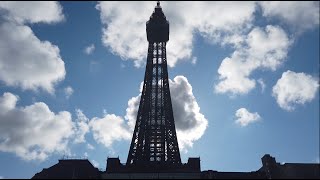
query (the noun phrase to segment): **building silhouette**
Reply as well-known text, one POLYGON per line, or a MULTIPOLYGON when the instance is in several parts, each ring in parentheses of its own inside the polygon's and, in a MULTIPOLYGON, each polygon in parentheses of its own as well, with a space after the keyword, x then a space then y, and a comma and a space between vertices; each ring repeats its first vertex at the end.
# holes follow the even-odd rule
MULTIPOLYGON (((108 172, 108 166, 106 171, 100 171, 91 164, 89 160, 85 159, 69 159, 59 160, 59 162, 49 168, 45 168, 40 172, 35 174, 31 179, 320 179, 320 164, 312 163, 289 163, 281 164, 276 162, 275 158, 267 154, 261 158, 262 162, 262 167, 256 171, 246 172, 222 172, 211 170, 207 170, 200 172, 187 173, 161 172, 157 173, 147 172, 119 172, 121 171, 113 172, 114 171, 108 172)), ((112 160, 114 164, 109 164, 109 168, 122 166, 126 165, 121 164, 118 158, 108 158, 108 161, 112 160)))
POLYGON ((99 178, 106 179, 143 179, 147 178, 154 179, 164 178, 203 179, 263 179, 286 178, 320 178, 320 164, 309 164, 287 163, 282 165, 276 162, 276 159, 267 154, 262 157, 262 166, 259 170, 250 172, 220 172, 211 170, 201 171, 200 162, 200 157, 189 158, 187 163, 182 163, 181 160, 177 138, 170 94, 166 52, 166 44, 169 40, 169 23, 166 19, 159 2, 158 2, 149 20, 146 24, 147 39, 149 43, 144 81, 135 127, 126 163, 122 164, 119 158, 107 158, 107 164, 106 171, 100 171, 96 168, 87 160, 59 160, 59 163, 38 173, 33 176, 34 179, 55 178, 78 178, 95 179, 99 178))
POLYGON ((100 177, 101 171, 99 171, 97 167, 96 169, 87 159, 60 159, 58 163, 54 165, 49 168, 45 168, 39 173, 35 174, 32 178, 33 179, 79 179, 77 178, 84 179, 99 179, 100 177))

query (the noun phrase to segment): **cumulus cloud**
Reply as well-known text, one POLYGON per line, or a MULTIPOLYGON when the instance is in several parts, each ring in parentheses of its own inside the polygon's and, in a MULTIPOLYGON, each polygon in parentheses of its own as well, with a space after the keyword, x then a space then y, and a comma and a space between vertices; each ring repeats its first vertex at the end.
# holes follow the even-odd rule
POLYGON ((6 85, 13 86, 19 86, 25 89, 37 90, 35 89, 40 88, 52 93, 54 90, 53 85, 64 78, 66 73, 65 70, 64 63, 61 58, 59 52, 59 48, 47 41, 40 41, 34 34, 31 29, 27 26, 14 24, 9 22, 0 23, 0 74, 0 78, 6 85))
MULTIPOLYGON (((192 91, 192 87, 185 76, 176 76, 173 80, 169 80, 170 90, 172 102, 172 106, 174 114, 175 124, 178 138, 179 148, 183 150, 187 150, 189 148, 193 146, 193 142, 201 138, 205 131, 208 125, 208 121, 200 111, 200 108, 197 103, 192 91)), ((138 96, 131 98, 128 102, 128 107, 126 110, 126 114, 125 118, 128 120, 128 124, 133 132, 137 115, 141 94, 141 92, 138 96)), ((141 87, 139 91, 142 91, 141 87)))
POLYGON ((261 88, 261 92, 263 93, 265 89, 266 86, 263 80, 263 78, 262 80, 261 78, 256 81, 260 84, 261 88))
POLYGON ((292 1, 261 1, 259 3, 262 8, 263 16, 270 17, 274 17, 279 19, 292 26, 298 30, 299 31, 303 31, 314 27, 318 27, 319 25, 319 2, 315 1, 306 1, 302 2, 292 1))
POLYGON ((252 123, 259 121, 261 119, 260 115, 256 112, 255 113, 251 113, 245 108, 241 108, 237 110, 235 114, 236 118, 237 118, 235 122, 236 123, 243 127, 244 127, 252 123))
POLYGON ((92 131, 94 139, 99 143, 100 143, 109 148, 111 147, 113 142, 116 141, 126 140, 130 140, 132 136, 132 134, 129 130, 128 126, 125 123, 123 118, 119 116, 117 116, 113 114, 106 114, 101 118, 95 117, 90 120, 89 125, 92 131))
POLYGON ((42 102, 37 102, 31 105, 23 107, 17 107, 17 102, 20 98, 12 93, 6 92, 0 98, 0 151, 13 153, 25 160, 45 160, 49 154, 56 152, 65 152, 67 148, 68 139, 72 136, 74 131, 70 113, 66 111, 62 111, 58 113, 52 112, 46 104, 42 102))
MULTIPOLYGON (((101 144, 110 149, 112 149, 112 144, 116 141, 126 140, 130 140, 132 136, 132 133, 128 125, 121 116, 117 116, 113 114, 108 114, 104 109, 103 117, 94 117, 89 120, 89 119, 80 109, 76 109, 76 114, 77 118, 75 122, 75 130, 74 143, 82 143, 86 142, 85 135, 88 133, 92 133, 93 137, 96 142, 101 144)), ((91 144, 87 143, 87 148, 93 151, 94 147, 91 144)))
POLYGON ((28 2, 8 1, 3 1, 1 2, 0 3, 0 10, 3 9, 8 11, 8 14, 6 14, 6 18, 10 20, 10 21, 14 21, 20 23, 55 23, 64 20, 64 16, 62 12, 62 8, 59 2, 53 1, 46 2, 32 1, 28 2))
POLYGON ((4 16, 3 20, 0 24, 0 80, 9 86, 17 86, 26 89, 36 90, 40 88, 50 93, 54 93, 54 85, 58 82, 64 79, 66 73, 64 63, 60 56, 60 52, 59 48, 48 41, 42 41, 37 38, 29 26, 23 25, 23 23, 47 23, 58 22, 63 20, 62 9, 58 2, 36 2, 28 3, 22 2, 23 4, 19 2, 0 2, 0 13, 4 16))
POLYGON ((67 99, 72 95, 74 91, 72 87, 71 86, 67 86, 69 87, 64 88, 64 92, 66 96, 67 99))
POLYGON ((80 109, 76 109, 76 117, 77 115, 76 124, 76 129, 74 142, 77 143, 84 143, 85 141, 85 136, 89 131, 89 124, 88 126, 89 120, 83 113, 80 109))
MULTIPOLYGON (((173 68, 178 61, 187 61, 194 62, 192 56, 193 38, 194 32, 198 32, 204 37, 209 38, 214 41, 222 39, 227 35, 238 34, 250 27, 255 9, 255 3, 253 2, 165 2, 160 2, 166 16, 170 23, 170 39, 167 46, 168 65, 173 68)), ((101 2, 96 6, 100 13, 101 21, 104 26, 103 29, 102 40, 103 44, 115 54, 126 60, 129 59, 134 61, 135 66, 139 67, 143 64, 146 57, 148 43, 146 37, 145 23, 149 18, 153 11, 155 6, 155 2, 101 2)))
POLYGON ((215 92, 220 93, 242 94, 246 94, 256 86, 256 80, 249 77, 253 71, 264 68, 265 69, 275 70, 284 62, 286 57, 287 57, 288 49, 292 42, 288 39, 287 35, 281 27, 268 25, 265 29, 260 28, 256 27, 245 37, 243 45, 238 45, 236 49, 233 53, 231 57, 228 57, 223 60, 218 70, 220 83, 214 85, 215 92))
POLYGON ((93 150, 95 149, 94 146, 89 143, 88 142, 87 147, 88 149, 93 150))
MULTIPOLYGON (((76 114, 77 118, 75 122, 75 134, 74 143, 82 143, 86 142, 85 135, 91 132, 95 141, 103 145, 108 148, 112 148, 112 144, 116 141, 127 140, 131 140, 132 133, 129 128, 129 127, 126 123, 122 117, 107 113, 105 109, 103 112, 103 117, 94 117, 90 119, 84 114, 82 110, 76 108, 76 114)), ((87 148, 91 150, 95 149, 94 146, 87 142, 87 148)))
MULTIPOLYGON (((125 119, 128 120, 128 124, 132 132, 133 132, 134 129, 137 116, 139 105, 140 102, 142 89, 141 88, 139 96, 133 97, 128 101, 128 106, 126 110, 126 112, 125 119)), ((143 84, 143 83, 144 82, 140 83, 143 84)))
POLYGON ((192 147, 193 142, 201 138, 205 131, 208 125, 208 121, 200 111, 200 108, 193 94, 191 85, 188 81, 186 77, 182 76, 177 76, 171 81, 170 79, 170 90, 173 110, 177 132, 178 139, 180 148, 185 149, 188 147, 192 147))
POLYGON ((88 54, 93 54, 91 53, 95 50, 95 46, 96 45, 92 44, 90 45, 84 49, 85 54, 90 55, 88 54))
POLYGON ((315 97, 319 86, 318 81, 316 78, 304 73, 298 73, 288 70, 282 74, 282 76, 273 87, 272 94, 276 99, 279 106, 283 109, 288 110, 286 111, 291 111, 295 109, 297 105, 301 104, 302 105, 308 102, 311 102, 315 97))

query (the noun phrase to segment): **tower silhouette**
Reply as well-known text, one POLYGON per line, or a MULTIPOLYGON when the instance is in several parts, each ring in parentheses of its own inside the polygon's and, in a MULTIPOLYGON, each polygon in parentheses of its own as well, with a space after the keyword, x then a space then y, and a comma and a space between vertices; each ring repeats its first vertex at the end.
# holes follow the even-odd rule
POLYGON ((135 127, 131 143, 126 165, 131 166, 164 168, 169 168, 176 167, 181 165, 181 161, 177 138, 171 100, 168 76, 166 50, 166 44, 169 39, 169 23, 166 18, 158 1, 155 9, 146 25, 147 39, 149 43, 148 50, 146 68, 142 92, 135 127))

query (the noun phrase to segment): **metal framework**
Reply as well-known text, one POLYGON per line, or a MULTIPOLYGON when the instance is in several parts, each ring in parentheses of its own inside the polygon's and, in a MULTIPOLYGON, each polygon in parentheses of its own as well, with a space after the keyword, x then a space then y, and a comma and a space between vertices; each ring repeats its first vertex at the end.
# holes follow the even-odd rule
POLYGON ((150 166, 159 165, 169 167, 181 165, 181 161, 177 139, 173 114, 169 85, 166 52, 166 44, 169 39, 169 23, 166 19, 159 2, 146 25, 147 37, 149 43, 145 75, 142 93, 134 131, 133 135, 127 160, 127 166, 137 165, 150 166))

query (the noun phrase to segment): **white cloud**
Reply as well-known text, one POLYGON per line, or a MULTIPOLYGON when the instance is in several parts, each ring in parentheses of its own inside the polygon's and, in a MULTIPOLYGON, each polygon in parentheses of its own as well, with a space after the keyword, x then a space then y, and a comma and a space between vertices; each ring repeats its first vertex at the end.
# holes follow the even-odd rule
POLYGON ((95 49, 95 45, 93 44, 90 45, 84 49, 84 51, 87 55, 92 54, 92 53, 95 49))
POLYGON ((86 151, 84 154, 85 159, 86 158, 88 158, 88 153, 86 151))
POLYGON ((226 45, 231 45, 236 48, 241 48, 241 44, 242 46, 245 40, 246 35, 242 34, 240 34, 241 32, 238 34, 234 34, 224 37, 221 42, 221 45, 225 46, 226 45))
MULTIPOLYGON (((135 124, 137 116, 139 105, 141 97, 141 91, 143 90, 140 90, 140 94, 138 96, 134 97, 133 96, 130 100, 129 98, 128 104, 128 108, 127 106, 126 112, 125 119, 128 120, 128 124, 132 132, 133 132, 134 128, 135 128, 135 124)), ((142 82, 141 84, 143 84, 142 82)))
POLYGON ((171 81, 170 79, 170 90, 172 102, 172 106, 175 120, 175 123, 177 131, 177 135, 179 143, 179 147, 182 149, 186 149, 193 146, 193 142, 201 138, 205 131, 208 125, 208 121, 200 111, 200 108, 193 94, 191 85, 188 81, 186 77, 182 76, 177 76, 171 81))
POLYGON ((319 25, 319 2, 315 1, 306 1, 302 2, 294 1, 263 1, 259 2, 259 3, 262 8, 263 14, 263 15, 267 17, 274 17, 282 20, 288 24, 292 25, 295 29, 296 27, 298 31, 303 31, 314 27, 318 27, 319 25))
POLYGON ((237 45, 235 50, 231 57, 228 57, 223 60, 218 70, 220 83, 216 84, 214 88, 217 93, 246 94, 256 86, 256 80, 250 78, 251 73, 256 70, 264 68, 265 69, 276 70, 284 61, 287 55, 288 49, 291 43, 286 34, 280 27, 268 25, 265 29, 262 29, 257 27, 252 30, 246 37, 242 45, 237 45))
POLYGON ((109 114, 108 113, 106 109, 103 109, 103 115, 109 114))
POLYGON ((296 73, 289 70, 282 74, 282 76, 277 82, 275 86, 273 86, 273 90, 272 94, 276 99, 280 107, 288 111, 291 111, 295 109, 298 104, 302 104, 302 105, 308 102, 311 102, 315 97, 319 86, 318 81, 318 80, 310 75, 303 73, 296 73))
POLYGON ((45 160, 49 154, 56 152, 64 152, 67 148, 68 138, 72 136, 74 131, 70 113, 66 111, 62 111, 58 113, 52 112, 46 104, 42 102, 37 102, 31 105, 23 107, 17 107, 16 104, 19 98, 19 97, 11 93, 5 92, 0 99, 0 151, 13 153, 25 160, 45 160))
POLYGON ((263 78, 262 80, 261 78, 256 81, 260 84, 261 88, 261 92, 263 93, 265 89, 266 86, 263 80, 263 78))
POLYGON ((85 136, 89 131, 89 124, 88 126, 89 120, 83 113, 80 109, 76 109, 76 117, 77 115, 76 124, 76 129, 74 142, 77 143, 84 143, 85 141, 85 136))
MULTIPOLYGON (((77 117, 76 122, 75 129, 74 143, 82 143, 86 142, 85 137, 86 134, 91 132, 95 141, 101 144, 110 149, 112 149, 112 144, 116 141, 126 140, 130 140, 132 136, 132 133, 122 117, 111 114, 107 114, 105 109, 102 118, 94 117, 89 120, 84 113, 80 109, 76 109, 76 115, 77 117)), ((91 150, 96 149, 91 144, 87 143, 87 148, 91 150)))
POLYGON ((197 62, 197 57, 193 57, 191 63, 195 65, 197 62))
POLYGON ((258 121, 262 118, 260 116, 256 111, 255 113, 251 113, 245 108, 241 108, 237 110, 235 115, 237 119, 236 119, 235 123, 236 123, 243 127, 247 126, 247 125, 258 121))
POLYGON ((101 118, 95 117, 90 120, 89 125, 92 131, 94 139, 99 143, 100 143, 109 148, 111 148, 113 142, 116 141, 126 140, 130 140, 132 136, 132 134, 129 130, 128 126, 125 123, 122 117, 114 115, 115 114, 106 114, 101 118))
POLYGON ((51 93, 54 91, 54 84, 64 79, 66 73, 65 70, 64 63, 60 56, 58 47, 47 41, 40 41, 28 26, 20 25, 7 22, 0 23, 0 74, 0 78, 7 86, 19 86, 25 89, 30 89, 34 90, 41 88, 51 93))
MULTIPOLYGON (((224 37, 224 36, 244 31, 251 26, 251 23, 255 9, 255 2, 165 2, 160 2, 166 16, 170 23, 170 39, 167 45, 168 66, 173 67, 178 61, 188 61, 192 62, 192 58, 193 36, 194 32, 200 32, 201 35, 212 40, 217 41, 224 37)), ((115 54, 126 60, 128 59, 133 60, 136 67, 141 67, 146 57, 148 43, 146 37, 146 22, 152 14, 155 6, 154 2, 101 2, 97 5, 97 9, 100 10, 100 15, 103 26, 102 43, 115 54)))
POLYGON ((9 86, 18 86, 24 89, 36 90, 40 88, 50 93, 54 93, 54 85, 58 82, 64 79, 66 73, 64 63, 60 56, 60 51, 58 47, 47 41, 40 41, 34 34, 30 27, 20 24, 25 22, 34 23, 41 22, 48 23, 57 22, 63 20, 62 10, 58 2, 34 2, 30 3, 18 2, 0 2, 0 11, 2 15, 7 17, 0 24, 0 80, 9 86))
POLYGON ((71 86, 67 86, 69 87, 64 88, 64 92, 66 96, 67 99, 72 95, 74 91, 72 87, 71 86))
POLYGON ((63 20, 64 20, 64 16, 62 12, 62 8, 59 2, 53 1, 44 2, 38 1, 29 1, 25 2, 13 1, 3 1, 1 2, 0 3, 0 10, 4 9, 8 11, 7 18, 11 21, 15 21, 19 23, 52 23, 59 22, 63 20))
MULTIPOLYGON (((175 123, 177 134, 179 146, 180 150, 186 150, 192 146, 193 142, 201 138, 207 128, 208 122, 204 115, 200 113, 200 108, 197 103, 192 91, 192 87, 189 83, 186 77, 182 76, 176 76, 173 80, 169 80, 170 84, 170 90, 172 102, 172 106, 174 114, 175 123)), ((126 110, 126 114, 125 118, 128 120, 128 124, 132 131, 133 131, 135 124, 138 109, 140 101, 141 93, 137 96, 132 98, 128 101, 128 107, 126 110)), ((142 91, 141 87, 139 91, 142 91)))
POLYGON ((88 142, 87 147, 88 149, 93 150, 95 149, 95 147, 89 143, 88 142))
POLYGON ((90 162, 92 163, 94 167, 99 168, 99 163, 97 161, 93 160, 90 162))

